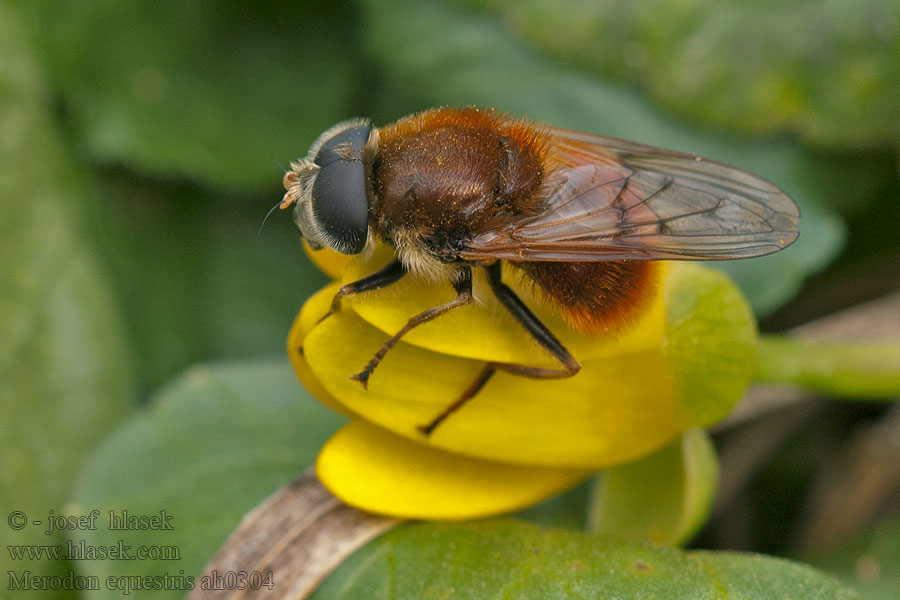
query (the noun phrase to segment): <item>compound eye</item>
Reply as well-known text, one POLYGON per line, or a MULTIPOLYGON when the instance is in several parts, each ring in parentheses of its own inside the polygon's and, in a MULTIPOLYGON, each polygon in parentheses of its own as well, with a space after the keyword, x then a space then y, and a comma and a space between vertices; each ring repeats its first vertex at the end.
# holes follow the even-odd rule
POLYGON ((366 179, 362 156, 362 150, 368 138, 370 130, 368 125, 362 124, 341 131, 323 143, 314 160, 320 168, 316 176, 312 191, 312 212, 320 230, 334 249, 345 254, 358 254, 364 249, 368 230, 368 203, 366 191, 366 179))

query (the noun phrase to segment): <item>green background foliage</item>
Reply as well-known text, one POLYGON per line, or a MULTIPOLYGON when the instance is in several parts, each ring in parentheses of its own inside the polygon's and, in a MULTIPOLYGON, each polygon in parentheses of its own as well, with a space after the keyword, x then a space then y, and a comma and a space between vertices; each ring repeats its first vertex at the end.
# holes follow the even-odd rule
MULTIPOLYGON (((779 329, 888 290, 900 252, 897 153, 900 128, 900 6, 890 0, 781 2, 753 5, 737 2, 530 2, 382 0, 279 2, 0 0, 0 418, 0 528, 4 544, 61 544, 63 537, 7 529, 4 516, 17 509, 35 518, 112 507, 148 512, 168 508, 184 526, 157 541, 181 546, 184 555, 174 571, 196 573, 244 512, 310 462, 317 446, 341 421, 312 404, 290 373, 282 351, 289 324, 304 299, 326 280, 302 256, 295 228, 285 214, 275 214, 257 239, 262 216, 282 195, 279 166, 304 153, 317 134, 344 117, 371 116, 378 125, 432 105, 490 105, 548 122, 700 154, 763 174, 796 198, 803 212, 801 241, 776 256, 722 266, 740 285, 766 326, 779 329)), ((136 565, 14 561, 3 552, 0 571, 30 569, 37 574, 142 572, 136 565)), ((579 523, 571 508, 586 502, 583 489, 525 514, 540 522, 579 523)), ((853 580, 856 546, 831 552, 820 564, 853 580)), ((896 578, 897 545, 874 524, 868 539, 880 540, 886 573, 896 578)), ((446 535, 425 526, 382 543, 397 554, 413 540, 446 535)), ((785 545, 763 541, 750 548, 789 553, 785 545)), ((90 532, 89 543, 104 543, 101 532, 90 532)), ((667 565, 698 558, 677 555, 667 565)))
POLYGON ((496 521, 462 525, 408 525, 386 534, 352 557, 313 596, 318 599, 406 598, 449 597, 468 599, 533 598, 722 598, 763 599, 779 597, 801 597, 848 600, 857 597, 855 593, 807 567, 772 558, 744 554, 699 552, 685 553, 669 548, 636 546, 548 529, 539 529, 530 524, 496 521))

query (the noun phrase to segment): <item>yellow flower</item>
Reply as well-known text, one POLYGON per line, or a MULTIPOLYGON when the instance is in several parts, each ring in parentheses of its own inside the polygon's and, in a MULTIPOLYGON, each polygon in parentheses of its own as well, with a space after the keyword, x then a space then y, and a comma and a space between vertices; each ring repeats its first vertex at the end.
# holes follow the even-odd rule
MULTIPOLYGON (((658 292, 636 320, 604 335, 585 335, 570 329, 562 318, 506 270, 504 278, 582 364, 582 371, 569 379, 537 380, 498 371, 473 399, 426 437, 417 427, 428 423, 463 393, 487 361, 559 367, 492 296, 481 274, 474 275, 475 305, 458 308, 411 331, 390 351, 372 375, 366 389, 350 379, 411 316, 455 297, 453 286, 428 283, 411 275, 386 288, 342 300, 342 309, 323 320, 340 283, 330 285, 306 301, 292 328, 288 342, 289 356, 301 380, 319 400, 353 419, 324 446, 316 463, 320 481, 345 503, 376 513, 412 518, 461 519, 506 512, 527 506, 576 484, 598 469, 631 461, 654 452, 688 429, 712 423, 727 414, 749 383, 755 368, 756 333, 751 313, 739 293, 723 274, 689 263, 670 263, 654 269, 658 292)), ((310 253, 325 271, 347 284, 375 271, 391 259, 390 248, 380 248, 370 258, 346 257, 327 251, 310 253)))

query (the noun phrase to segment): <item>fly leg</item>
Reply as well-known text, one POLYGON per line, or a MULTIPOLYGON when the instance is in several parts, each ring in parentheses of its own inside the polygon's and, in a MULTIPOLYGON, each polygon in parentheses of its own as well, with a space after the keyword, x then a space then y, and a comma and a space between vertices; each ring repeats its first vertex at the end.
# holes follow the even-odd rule
MULTIPOLYGON (((386 287, 398 281, 408 272, 399 259, 394 259, 383 268, 359 280, 343 285, 334 296, 329 310, 316 323, 320 323, 340 309, 341 299, 345 297, 386 287)), ((303 357, 303 348, 301 345, 297 350, 303 357)))
POLYGON ((366 389, 368 378, 386 354, 407 332, 420 325, 436 318, 455 308, 469 304, 473 302, 472 287, 472 275, 470 267, 463 267, 459 279, 453 284, 457 294, 456 298, 446 303, 427 310, 411 318, 404 327, 388 340, 369 362, 361 372, 350 378, 359 382, 366 389))
POLYGON ((514 364, 492 363, 499 369, 528 377, 540 379, 552 379, 567 378, 574 375, 581 369, 581 365, 568 351, 556 337, 521 300, 514 291, 501 281, 501 263, 498 261, 486 267, 490 286, 496 297, 512 316, 521 324, 534 340, 549 352, 561 365, 562 369, 541 368, 514 364))
POLYGON ((521 324, 534 340, 549 352, 561 365, 562 369, 544 368, 515 364, 492 362, 486 364, 462 395, 426 425, 417 427, 423 433, 428 436, 445 420, 478 393, 496 371, 501 370, 527 377, 539 379, 558 379, 571 377, 580 370, 581 365, 552 333, 522 301, 501 279, 501 263, 498 261, 486 267, 489 284, 494 294, 511 315, 521 324))
POLYGON ((340 309, 341 299, 345 297, 386 287, 398 281, 408 272, 400 260, 395 258, 383 268, 359 280, 343 285, 333 297, 330 309, 319 321, 320 322, 340 309))

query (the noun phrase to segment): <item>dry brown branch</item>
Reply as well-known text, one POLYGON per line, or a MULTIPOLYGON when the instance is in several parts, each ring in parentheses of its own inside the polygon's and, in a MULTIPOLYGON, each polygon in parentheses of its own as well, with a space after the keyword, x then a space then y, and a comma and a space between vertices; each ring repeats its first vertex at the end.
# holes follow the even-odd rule
POLYGON ((202 576, 211 576, 214 571, 221 575, 233 572, 258 572, 264 577, 270 573, 273 586, 239 590, 205 590, 198 584, 187 598, 191 600, 254 598, 302 599, 308 597, 327 575, 347 557, 371 540, 394 526, 398 521, 364 513, 343 504, 322 486, 310 467, 296 480, 284 486, 246 515, 206 567, 202 576))

